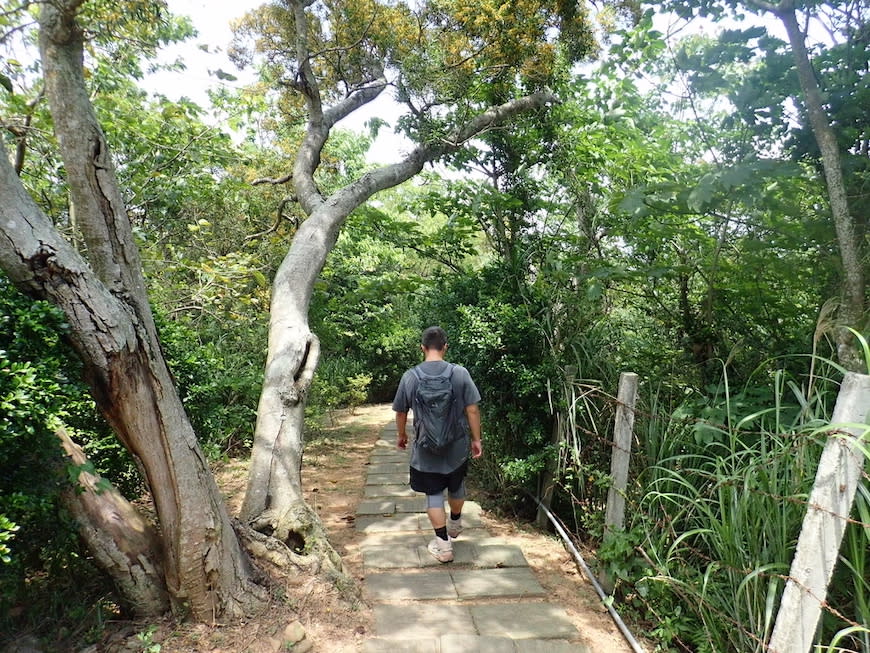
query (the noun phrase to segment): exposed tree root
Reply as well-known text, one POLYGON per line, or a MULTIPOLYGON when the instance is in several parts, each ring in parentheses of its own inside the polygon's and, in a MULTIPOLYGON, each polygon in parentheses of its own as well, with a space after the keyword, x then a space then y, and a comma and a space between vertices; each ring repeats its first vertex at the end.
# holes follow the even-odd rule
POLYGON ((274 511, 266 511, 256 518, 250 525, 236 524, 240 540, 253 559, 265 565, 272 566, 278 573, 287 573, 288 569, 295 569, 303 573, 322 576, 332 584, 346 601, 356 603, 361 601, 361 588, 346 568, 340 556, 329 542, 327 533, 320 520, 306 505, 289 510, 279 517, 274 511))

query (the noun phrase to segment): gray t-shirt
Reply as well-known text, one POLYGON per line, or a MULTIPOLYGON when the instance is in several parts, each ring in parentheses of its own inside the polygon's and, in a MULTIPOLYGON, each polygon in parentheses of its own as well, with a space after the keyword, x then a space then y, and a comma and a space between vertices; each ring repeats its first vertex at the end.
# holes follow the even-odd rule
MULTIPOLYGON (((468 420, 462 411, 461 422, 465 435, 452 443, 444 454, 436 455, 418 446, 415 438, 411 448, 410 466, 424 472, 448 474, 462 465, 468 457, 470 442, 468 420)), ((451 380, 454 392, 463 407, 479 403, 482 398, 468 372, 464 367, 455 364, 451 380)), ((395 412, 407 413, 412 409, 417 380, 412 370, 407 370, 401 380, 392 407, 395 412)), ((424 361, 420 366, 422 373, 433 376, 443 374, 450 363, 442 361, 424 361)))

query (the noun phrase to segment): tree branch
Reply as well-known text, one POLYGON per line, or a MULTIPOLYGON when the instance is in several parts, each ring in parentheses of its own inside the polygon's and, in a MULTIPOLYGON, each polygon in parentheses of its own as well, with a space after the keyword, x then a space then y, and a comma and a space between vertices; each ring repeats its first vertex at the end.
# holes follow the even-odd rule
POLYGON ((388 83, 386 79, 381 78, 369 86, 363 87, 354 91, 346 98, 324 112, 323 117, 323 124, 326 129, 332 128, 335 124, 361 107, 377 98, 383 91, 387 87, 388 83))
POLYGON ((291 197, 282 199, 278 206, 276 213, 276 218, 271 227, 261 232, 247 236, 244 240, 246 241, 253 240, 277 231, 282 219, 286 219, 298 227, 299 221, 298 219, 285 216, 283 211, 287 204, 297 201, 295 197, 291 197))
POLYGON ((474 117, 465 124, 458 127, 442 142, 420 145, 399 162, 382 167, 370 172, 333 194, 332 198, 336 204, 349 205, 346 215, 377 192, 398 185, 418 173, 425 164, 461 147, 469 140, 486 130, 504 123, 517 115, 560 102, 557 96, 550 92, 545 91, 518 98, 498 106, 492 107, 474 117))
POLYGON ((44 79, 44 91, 48 100, 73 202, 77 212, 78 224, 87 243, 88 260, 99 279, 114 293, 124 299, 124 304, 135 316, 135 322, 141 330, 138 336, 155 351, 159 350, 156 330, 148 299, 141 261, 107 141, 98 120, 85 82, 83 33, 77 22, 76 12, 82 0, 68 0, 63 2, 41 4, 39 19, 39 46, 44 79))
POLYGON ((265 184, 278 185, 286 183, 293 179, 293 173, 289 173, 283 177, 277 178, 259 178, 252 181, 250 185, 255 186, 265 184))
POLYGON ((448 146, 452 149, 458 148, 468 140, 487 129, 502 123, 519 114, 543 107, 549 104, 560 104, 559 98, 549 91, 542 91, 493 107, 475 117, 464 126, 454 131, 453 137, 448 140, 448 146))

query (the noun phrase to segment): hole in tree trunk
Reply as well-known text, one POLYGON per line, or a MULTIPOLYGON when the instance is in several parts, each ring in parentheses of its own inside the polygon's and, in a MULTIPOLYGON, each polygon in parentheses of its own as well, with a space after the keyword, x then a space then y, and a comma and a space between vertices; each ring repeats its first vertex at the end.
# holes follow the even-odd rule
POLYGON ((284 543, 296 554, 303 554, 305 549, 305 538, 300 534, 294 531, 290 531, 284 543))

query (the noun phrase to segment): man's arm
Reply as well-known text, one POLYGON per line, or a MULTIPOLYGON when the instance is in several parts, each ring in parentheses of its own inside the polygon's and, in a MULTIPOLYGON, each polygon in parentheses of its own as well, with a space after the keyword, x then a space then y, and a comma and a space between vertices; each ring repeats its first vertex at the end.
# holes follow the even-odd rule
POLYGON ((483 447, 481 437, 481 423, 479 407, 477 404, 470 404, 465 407, 465 414, 470 428, 471 440, 471 446, 472 458, 481 458, 483 451, 483 447))
POLYGON ((408 438, 406 430, 408 414, 407 412, 395 412, 396 417, 395 417, 397 429, 397 448, 403 450, 407 448, 408 438))

